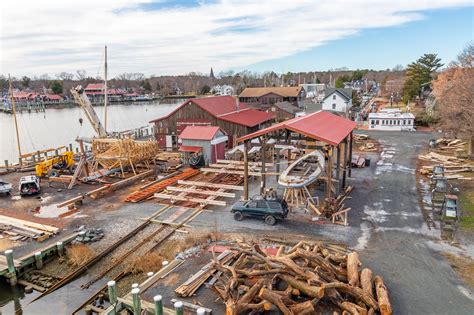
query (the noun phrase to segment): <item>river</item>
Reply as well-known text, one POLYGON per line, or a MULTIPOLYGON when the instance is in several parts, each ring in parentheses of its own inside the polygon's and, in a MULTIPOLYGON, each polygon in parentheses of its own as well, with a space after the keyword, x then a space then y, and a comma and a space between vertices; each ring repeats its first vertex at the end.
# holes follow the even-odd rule
MULTIPOLYGON (((78 146, 74 140, 78 137, 91 137, 95 135, 93 129, 82 110, 77 107, 58 109, 49 108, 44 112, 21 112, 17 116, 22 154, 39 150, 53 148, 73 143, 74 148, 78 146), (79 122, 80 117, 83 121, 82 126, 79 122)), ((148 121, 167 114, 183 102, 182 98, 170 100, 166 99, 147 103, 123 104, 113 104, 108 107, 108 131, 120 131, 132 129, 148 125, 148 121)), ((0 165, 4 165, 4 159, 13 162, 18 162, 18 154, 13 117, 11 114, 0 112, 0 165)), ((104 106, 98 106, 94 108, 101 120, 103 120, 104 106)))

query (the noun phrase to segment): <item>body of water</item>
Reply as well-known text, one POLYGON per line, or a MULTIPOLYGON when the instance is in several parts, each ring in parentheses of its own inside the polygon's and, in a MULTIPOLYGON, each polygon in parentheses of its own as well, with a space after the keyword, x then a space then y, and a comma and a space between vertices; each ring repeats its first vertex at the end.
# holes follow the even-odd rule
MULTIPOLYGON (((60 109, 48 109, 44 112, 38 113, 34 112, 30 113, 25 112, 17 114, 21 144, 21 150, 23 154, 39 150, 58 147, 71 143, 77 148, 76 137, 90 137, 95 136, 94 130, 80 107, 60 109), (82 125, 78 122, 81 117, 83 121, 82 125)), ((177 99, 123 105, 117 104, 108 106, 108 131, 122 131, 147 126, 149 121, 167 114, 185 100, 177 99)), ((13 116, 2 112, 0 116, 0 165, 3 165, 6 159, 11 162, 18 162, 18 154, 13 116)), ((102 121, 104 112, 104 106, 96 106, 95 110, 102 121)))

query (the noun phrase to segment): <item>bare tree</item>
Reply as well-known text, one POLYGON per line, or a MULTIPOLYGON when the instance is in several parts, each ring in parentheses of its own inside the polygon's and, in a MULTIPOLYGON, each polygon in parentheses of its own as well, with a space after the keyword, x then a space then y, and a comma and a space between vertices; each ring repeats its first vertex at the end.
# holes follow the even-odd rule
POLYGON ((458 56, 456 61, 452 62, 446 70, 441 73, 433 84, 434 89, 434 93, 440 105, 439 114, 440 126, 444 131, 456 136, 465 136, 471 138, 471 154, 473 154, 474 138, 474 44, 469 44, 458 56))
POLYGON ((62 72, 58 74, 57 73, 56 77, 61 80, 65 81, 68 80, 72 80, 74 78, 74 74, 66 72, 62 72))
POLYGON ((86 77, 86 71, 84 70, 76 70, 76 76, 79 81, 81 81, 85 79, 86 77))

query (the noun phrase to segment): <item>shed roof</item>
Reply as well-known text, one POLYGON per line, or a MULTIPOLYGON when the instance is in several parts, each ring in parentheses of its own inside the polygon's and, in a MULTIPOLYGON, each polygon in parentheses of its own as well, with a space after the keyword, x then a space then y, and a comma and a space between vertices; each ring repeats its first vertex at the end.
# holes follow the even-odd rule
POLYGON ((265 87, 249 88, 245 88, 239 96, 240 97, 259 97, 272 93, 285 97, 297 97, 301 91, 303 87, 300 86, 296 87, 265 87))
POLYGON ((356 126, 355 122, 347 119, 327 112, 320 111, 303 116, 294 118, 247 135, 238 139, 239 142, 257 137, 277 130, 286 129, 302 134, 314 139, 325 142, 332 145, 337 145, 343 141, 356 126))
POLYGON ((193 140, 212 140, 220 129, 219 127, 215 126, 187 126, 181 133, 179 136, 180 139, 193 140))
POLYGON ((213 116, 219 119, 250 127, 254 126, 272 119, 274 115, 258 111, 259 110, 249 109, 244 103, 237 104, 236 99, 231 96, 217 96, 213 97, 209 97, 190 99, 184 102, 169 114, 153 120, 149 122, 152 123, 166 119, 171 116, 183 107, 193 103, 195 104, 213 116))

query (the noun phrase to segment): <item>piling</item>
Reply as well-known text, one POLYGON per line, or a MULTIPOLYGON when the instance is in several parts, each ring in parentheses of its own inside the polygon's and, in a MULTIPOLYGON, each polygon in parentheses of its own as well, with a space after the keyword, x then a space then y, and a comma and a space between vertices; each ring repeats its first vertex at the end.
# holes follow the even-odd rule
POLYGON ((163 310, 162 297, 161 295, 157 295, 152 299, 154 300, 155 308, 155 315, 163 315, 163 310))
POLYGON ((152 272, 148 272, 147 275, 147 277, 150 277, 154 275, 154 273, 152 272))
POLYGON ((73 147, 71 142, 69 145, 69 151, 73 151, 73 147))
POLYGON ((64 254, 64 247, 63 242, 57 242, 56 245, 58 256, 63 256, 64 254))
POLYGON ((139 284, 137 283, 133 283, 132 285, 132 289, 139 288, 139 284))
POLYGON ((198 308, 197 311, 197 315, 204 315, 205 313, 206 312, 204 308, 198 308))
POLYGON ((8 269, 9 274, 9 279, 11 286, 16 286, 17 282, 16 271, 16 269, 14 265, 13 254, 13 250, 9 249, 4 252, 4 255, 5 253, 8 269))
POLYGON ((43 260, 42 253, 40 252, 36 252, 35 255, 36 268, 39 270, 43 268, 43 260))
POLYGON ((5 162, 5 168, 7 171, 9 163, 8 160, 3 161, 5 162))
POLYGON ((112 280, 107 283, 108 289, 109 300, 110 304, 116 304, 117 302, 116 284, 116 282, 112 280))
POLYGON ((140 315, 141 313, 141 303, 139 294, 140 290, 139 288, 135 288, 130 292, 132 293, 133 303, 133 311, 134 315, 140 315))
POLYGON ((177 315, 183 315, 183 303, 180 301, 178 301, 174 303, 175 313, 177 315))

